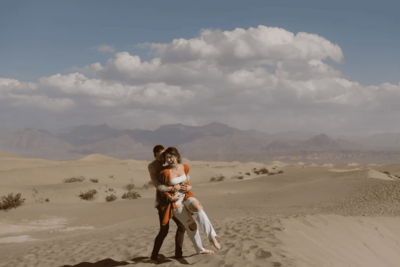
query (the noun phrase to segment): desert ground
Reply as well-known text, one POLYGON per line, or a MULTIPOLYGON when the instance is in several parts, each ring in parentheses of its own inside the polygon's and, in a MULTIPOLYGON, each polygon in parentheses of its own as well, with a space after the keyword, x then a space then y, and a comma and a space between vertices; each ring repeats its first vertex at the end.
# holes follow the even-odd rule
MULTIPOLYGON (((352 266, 400 266, 400 164, 383 165, 346 163, 338 164, 307 164, 300 162, 292 164, 276 161, 267 163, 213 162, 193 161, 183 159, 190 168, 192 191, 202 204, 214 226, 222 249, 216 251, 202 233, 204 247, 215 250, 215 255, 197 255, 187 236, 184 242, 184 260, 174 259, 174 245, 175 225, 171 220, 169 233, 160 251, 159 266, 178 266, 187 264, 198 266, 308 266, 352 266)), ((71 266, 155 266, 148 262, 154 241, 159 229, 157 211, 154 207, 155 187, 146 186, 150 179, 147 170, 148 161, 121 160, 96 154, 72 161, 52 161, 34 158, 23 158, 0 151, 0 197, 20 193, 25 200, 24 205, 8 210, 0 210, 0 266, 36 266, 40 267, 71 266), (79 195, 90 190, 96 190, 95 199, 85 201, 79 195), (131 185, 131 191, 141 195, 136 199, 123 199, 122 194, 129 192, 127 185, 131 185), (105 201, 112 195, 118 197, 113 201, 105 201), (65 182, 73 177, 77 182, 65 182)))

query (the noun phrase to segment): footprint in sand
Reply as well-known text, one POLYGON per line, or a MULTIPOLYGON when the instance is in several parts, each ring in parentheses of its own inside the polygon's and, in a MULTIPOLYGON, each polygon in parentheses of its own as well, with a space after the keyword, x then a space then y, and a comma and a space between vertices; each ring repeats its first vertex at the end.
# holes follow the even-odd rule
POLYGON ((260 249, 256 251, 255 255, 257 259, 264 259, 272 257, 272 256, 271 252, 263 250, 264 249, 260 249))

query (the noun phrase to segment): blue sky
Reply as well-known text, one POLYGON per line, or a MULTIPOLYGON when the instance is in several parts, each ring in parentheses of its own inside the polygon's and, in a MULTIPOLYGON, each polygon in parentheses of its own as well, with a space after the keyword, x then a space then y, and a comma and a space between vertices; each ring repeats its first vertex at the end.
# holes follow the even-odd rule
POLYGON ((400 80, 400 17, 398 13, 400 2, 390 1, 282 1, 203 1, 57 1, 17 1, 0 1, 0 31, 2 37, 0 43, 0 76, 25 81, 34 81, 43 76, 48 76, 58 72, 65 73, 73 66, 83 67, 94 62, 104 62, 109 58, 109 54, 102 54, 90 48, 103 44, 114 45, 116 51, 128 51, 145 59, 150 57, 147 49, 134 48, 135 44, 156 42, 160 43, 169 42, 176 38, 194 38, 201 29, 208 28, 227 30, 254 27, 261 25, 279 27, 295 33, 301 31, 318 34, 339 45, 343 49, 344 61, 336 66, 350 79, 355 80, 367 85, 388 82, 397 84, 400 80))
MULTIPOLYGON (((4 81, 0 92, 0 121, 2 125, 19 127, 52 128, 87 123, 133 124, 130 128, 156 128, 162 124, 180 122, 193 125, 199 125, 217 120, 239 128, 272 131, 267 126, 260 126, 259 120, 265 116, 246 113, 249 108, 254 112, 284 116, 279 119, 265 119, 265 124, 276 124, 274 131, 284 130, 327 129, 340 133, 400 131, 396 126, 386 126, 384 118, 397 119, 400 112, 395 104, 399 99, 400 63, 400 4, 393 1, 154 1, 17 1, 1 0, 0 5, 0 78, 4 81), (173 39, 200 40, 203 30, 210 30, 216 39, 219 29, 234 36, 236 27, 250 32, 253 27, 272 36, 274 26, 283 30, 274 37, 280 39, 281 34, 304 32, 308 34, 304 52, 319 46, 318 52, 305 58, 299 53, 294 60, 289 54, 282 54, 280 63, 271 55, 265 56, 263 66, 251 59, 243 66, 228 70, 215 58, 204 58, 195 53, 191 54, 174 45, 173 39), (144 96, 163 95, 171 96, 180 91, 187 101, 206 95, 213 110, 190 106, 199 113, 183 115, 180 108, 170 106, 151 108, 144 96), (188 57, 196 60, 181 62, 179 69, 194 68, 184 77, 177 78, 182 72, 166 74, 166 70, 154 70, 154 79, 142 76, 148 69, 142 63, 141 70, 131 68, 137 54, 142 62, 159 58, 162 66, 167 66, 171 57, 188 57), (240 85, 243 91, 235 90, 231 102, 246 98, 244 105, 224 106, 226 94, 221 88, 239 86, 238 77, 262 75, 256 68, 271 64, 265 71, 281 67, 281 72, 253 86, 240 85), (144 95, 136 95, 142 102, 124 103, 124 109, 115 100, 78 86, 72 89, 63 83, 85 83, 86 81, 118 94, 142 90, 144 95), (204 67, 193 67, 192 62, 202 62, 215 67, 216 73, 222 73, 218 79, 207 75, 204 67), (257 104, 252 100, 262 89, 267 105, 257 104), (320 69, 312 74, 304 69, 305 63, 320 69), (194 72, 203 75, 203 83, 189 77, 194 72), (98 48, 103 45, 110 46, 111 52, 101 52, 98 48), (131 62, 123 69, 115 62, 131 62), (123 93, 118 91, 121 86, 140 86, 125 88, 123 93), (85 105, 80 98, 83 94, 88 96, 85 105), (142 120, 143 116, 155 118, 151 120, 142 120), (324 118, 312 114, 327 114, 324 118), (312 36, 318 36, 318 40, 311 41, 312 36), (88 103, 97 107, 90 110, 88 103), (133 76, 128 71, 138 71, 133 76), (360 126, 352 126, 361 120, 360 126), (330 44, 324 44, 325 38, 330 44), (256 116, 254 120, 247 119, 256 116)), ((238 38, 232 42, 248 42, 238 38)), ((284 45, 276 51, 286 51, 284 45)))

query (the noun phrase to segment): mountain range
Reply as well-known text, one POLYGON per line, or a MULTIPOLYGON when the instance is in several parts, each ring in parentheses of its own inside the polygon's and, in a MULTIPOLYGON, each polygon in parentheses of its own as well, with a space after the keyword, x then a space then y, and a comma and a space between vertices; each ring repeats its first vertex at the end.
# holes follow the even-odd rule
POLYGON ((310 152, 318 152, 343 153, 343 151, 386 151, 392 153, 400 152, 400 134, 393 133, 373 135, 369 137, 350 137, 342 136, 334 138, 324 133, 285 132, 273 134, 252 130, 240 130, 218 122, 214 122, 203 126, 189 126, 181 124, 164 125, 155 130, 127 129, 119 129, 111 128, 107 124, 95 125, 83 125, 66 128, 51 132, 39 129, 22 129, 18 130, 0 129, 0 150, 23 156, 65 160, 83 157, 89 154, 98 153, 118 158, 153 159, 152 148, 158 144, 177 147, 183 156, 195 160, 236 160, 240 161, 276 159, 287 154, 310 152))

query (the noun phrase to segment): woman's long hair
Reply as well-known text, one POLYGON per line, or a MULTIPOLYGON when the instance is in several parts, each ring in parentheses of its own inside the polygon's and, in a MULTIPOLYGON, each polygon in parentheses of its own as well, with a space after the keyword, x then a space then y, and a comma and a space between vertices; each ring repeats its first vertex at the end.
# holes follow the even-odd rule
POLYGON ((163 160, 163 162, 166 162, 166 154, 170 154, 172 155, 176 158, 178 163, 180 164, 182 161, 180 154, 176 148, 174 147, 168 147, 162 154, 161 156, 163 160))

